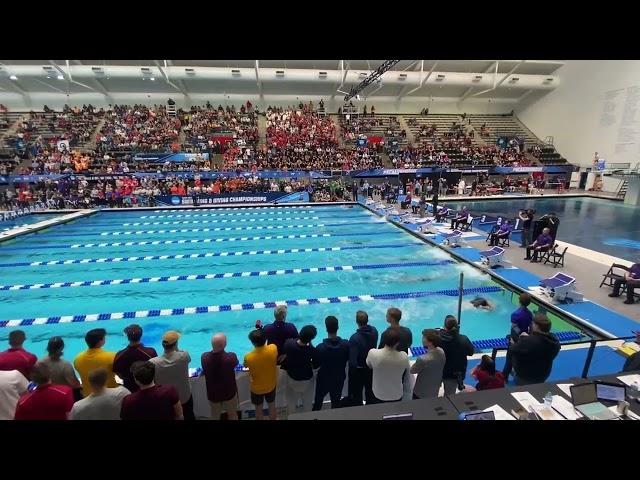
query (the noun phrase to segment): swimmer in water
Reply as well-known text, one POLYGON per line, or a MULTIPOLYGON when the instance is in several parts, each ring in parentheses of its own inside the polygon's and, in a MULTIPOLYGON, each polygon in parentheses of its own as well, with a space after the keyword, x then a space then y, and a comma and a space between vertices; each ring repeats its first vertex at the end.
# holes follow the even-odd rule
POLYGON ((469 302, 477 309, 481 309, 488 310, 490 311, 494 309, 494 307, 489 301, 484 298, 480 297, 477 297, 469 302))

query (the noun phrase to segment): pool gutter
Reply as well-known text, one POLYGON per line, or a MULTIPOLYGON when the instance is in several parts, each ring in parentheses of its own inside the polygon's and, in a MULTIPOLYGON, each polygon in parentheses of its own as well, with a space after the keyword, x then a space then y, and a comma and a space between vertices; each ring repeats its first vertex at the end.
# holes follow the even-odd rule
MULTIPOLYGON (((497 283, 505 285, 510 289, 520 293, 531 293, 521 287, 502 277, 492 270, 479 267, 476 263, 471 261, 456 253, 454 249, 449 249, 429 238, 422 236, 400 223, 388 218, 371 208, 360 203, 360 206, 380 217, 383 217, 388 222, 426 243, 436 247, 455 257, 458 260, 465 263, 482 272, 490 275, 497 283)), ((546 308, 561 317, 569 318, 579 328, 585 331, 589 336, 598 340, 605 339, 614 339, 616 337, 610 333, 571 313, 566 311, 538 296, 535 296, 536 302, 542 304, 546 308)))

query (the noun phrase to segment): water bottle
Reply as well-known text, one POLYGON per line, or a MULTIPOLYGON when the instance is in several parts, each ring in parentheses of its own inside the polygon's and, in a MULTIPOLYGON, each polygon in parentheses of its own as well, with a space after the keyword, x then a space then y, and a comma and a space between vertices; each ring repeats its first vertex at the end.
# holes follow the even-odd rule
POLYGON ((544 403, 545 407, 551 407, 553 399, 553 395, 551 392, 547 392, 545 396, 544 397, 544 403))

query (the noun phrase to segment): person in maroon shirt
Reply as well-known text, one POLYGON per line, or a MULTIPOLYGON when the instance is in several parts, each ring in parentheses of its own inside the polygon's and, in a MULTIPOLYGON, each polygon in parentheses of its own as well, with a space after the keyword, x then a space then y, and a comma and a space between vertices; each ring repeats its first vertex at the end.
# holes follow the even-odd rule
POLYGON ((203 353, 201 357, 201 363, 206 382, 207 392, 207 396, 211 406, 211 415, 213 420, 219 420, 222 411, 226 411, 229 420, 237 420, 238 399, 235 375, 235 368, 239 362, 235 353, 225 351, 227 340, 226 335, 219 333, 212 337, 212 351, 203 353))
POLYGON ((26 394, 20 398, 16 407, 15 420, 67 420, 68 415, 72 408, 74 403, 73 392, 70 386, 52 384, 48 364, 41 362, 37 362, 31 370, 31 378, 36 385, 36 389, 26 394))
POLYGON ((139 390, 139 388, 135 381, 131 372, 131 366, 138 361, 146 361, 157 356, 157 351, 153 348, 144 346, 141 341, 143 330, 138 324, 133 324, 126 327, 124 331, 129 341, 129 345, 124 349, 117 352, 114 361, 113 370, 123 381, 123 386, 133 393, 139 390))
POLYGON ((26 339, 25 333, 20 330, 15 330, 9 333, 9 344, 10 348, 4 352, 0 352, 0 370, 5 371, 18 370, 29 380, 31 371, 37 361, 37 356, 23 349, 23 344, 26 339))
POLYGON ((483 355, 480 363, 471 371, 471 376, 478 380, 478 384, 475 386, 476 390, 482 390, 504 388, 505 386, 505 379, 502 372, 496 372, 495 363, 491 357, 487 355, 483 355))
POLYGON ((154 384, 155 366, 151 361, 135 362, 131 368, 135 382, 136 382, 140 390, 125 397, 122 402, 120 416, 122 420, 183 420, 182 407, 177 389, 171 385, 158 385, 154 384))

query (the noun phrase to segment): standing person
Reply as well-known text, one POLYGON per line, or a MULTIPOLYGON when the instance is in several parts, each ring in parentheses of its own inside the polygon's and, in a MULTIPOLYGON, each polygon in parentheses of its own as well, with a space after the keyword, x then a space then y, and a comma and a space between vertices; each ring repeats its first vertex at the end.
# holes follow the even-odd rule
POLYGON ((132 372, 140 390, 125 397, 122 401, 120 416, 121 420, 183 420, 182 407, 177 389, 172 385, 161 385, 155 384, 154 379, 156 371, 155 365, 150 361, 137 362, 132 365, 132 372))
POLYGON ((0 352, 0 371, 8 371, 17 370, 29 380, 31 370, 37 361, 37 357, 23 348, 26 337, 25 333, 21 330, 14 330, 9 333, 9 347, 6 351, 0 352))
POLYGON ((294 324, 286 322, 286 318, 288 310, 286 305, 277 305, 274 310, 274 322, 263 327, 263 330, 269 344, 275 344, 278 350, 279 360, 280 364, 283 360, 283 347, 286 341, 285 340, 298 338, 298 331, 294 324))
POLYGON ((82 398, 81 389, 82 386, 76 376, 75 371, 72 365, 69 361, 62 359, 65 344, 61 337, 57 336, 51 338, 48 343, 47 348, 48 355, 42 358, 41 362, 46 363, 49 369, 52 383, 56 384, 69 386, 74 391, 74 400, 79 400, 82 398))
POLYGON ((434 188, 433 190, 432 205, 432 211, 435 217, 438 212, 438 199, 439 195, 438 194, 438 190, 434 188))
POLYGON ((316 382, 315 397, 313 410, 321 410, 323 401, 327 393, 330 395, 331 403, 331 408, 340 408, 341 395, 346 377, 346 367, 349 360, 349 342, 341 338, 337 335, 339 323, 335 316, 328 316, 325 320, 325 324, 328 336, 321 344, 316 347, 316 364, 319 368, 316 382))
MULTIPOLYGON (((516 343, 522 333, 529 333, 532 321, 533 321, 533 315, 528 308, 531 302, 531 296, 527 293, 522 293, 519 297, 519 308, 514 311, 511 315, 511 328, 509 338, 511 342, 516 343)), ((511 348, 508 348, 506 355, 505 364, 502 373, 506 382, 507 382, 512 369, 511 348)))
POLYGON ((519 210, 519 218, 523 222, 522 226, 521 239, 521 248, 526 248, 531 242, 532 228, 532 224, 534 216, 534 210, 530 209, 526 210, 519 210))
POLYGON ((10 420, 14 419, 17 404, 21 396, 27 392, 29 382, 23 374, 16 370, 10 371, 0 371, 0 420, 10 420))
POLYGON ((626 295, 627 299, 623 302, 626 304, 634 304, 634 288, 640 288, 640 263, 635 263, 630 267, 629 271, 624 273, 624 279, 619 279, 615 280, 613 292, 608 297, 618 297, 622 285, 626 284, 626 295))
POLYGON ((249 369, 251 402, 256 407, 256 420, 264 420, 264 414, 263 408, 265 400, 267 402, 269 411, 269 418, 276 421, 277 415, 275 402, 278 373, 277 363, 278 353, 276 345, 272 344, 266 345, 266 337, 262 329, 256 329, 249 333, 249 339, 254 347, 253 351, 245 354, 243 363, 245 367, 249 369))
POLYGON ((407 353, 400 350, 399 346, 400 342, 400 335, 398 329, 390 327, 382 334, 382 341, 383 347, 378 349, 371 349, 367 356, 366 363, 372 370, 372 388, 376 403, 391 402, 401 401, 403 397, 404 385, 408 378, 410 367, 407 353))
POLYGON ((239 364, 238 359, 235 353, 225 351, 227 343, 227 338, 223 333, 218 333, 213 336, 211 341, 212 347, 212 351, 203 353, 201 357, 201 363, 205 378, 207 391, 207 395, 211 408, 211 416, 213 420, 219 420, 222 412, 226 411, 228 420, 238 420, 237 412, 239 404, 238 400, 236 379, 235 376, 235 367, 239 364))
POLYGON ((349 382, 348 386, 350 403, 357 406, 361 406, 363 398, 363 387, 365 392, 365 399, 368 405, 375 402, 372 389, 372 372, 366 363, 367 355, 371 349, 375 349, 378 339, 378 332, 376 328, 368 324, 368 314, 360 309, 356 314, 357 331, 350 337, 349 344, 349 382))
POLYGON ((501 372, 496 372, 495 363, 491 357, 487 355, 483 355, 480 362, 471 372, 471 376, 477 380, 476 390, 482 390, 504 388, 505 384, 505 378, 501 372))
POLYGON ((15 420, 66 420, 74 402, 72 389, 66 385, 55 385, 51 381, 48 365, 42 362, 37 362, 33 367, 31 373, 31 379, 36 385, 36 389, 22 396, 17 404, 15 414, 15 420))
MULTIPOLYGON (((162 338, 163 354, 148 360, 155 366, 155 382, 159 385, 170 385, 175 387, 178 392, 184 418, 184 420, 195 420, 193 409, 193 400, 189 380, 188 366, 191 358, 188 352, 179 350, 178 345, 178 341, 181 335, 175 331, 167 331, 162 338)), ((141 382, 137 382, 139 386, 141 382)))
POLYGON ((144 346, 141 341, 143 330, 139 325, 133 324, 126 327, 124 331, 130 344, 126 348, 117 352, 114 361, 113 370, 123 381, 124 387, 132 393, 139 390, 131 372, 131 366, 138 361, 146 361, 157 356, 157 352, 154 348, 144 346))
POLYGON ((314 384, 313 379, 314 374, 313 370, 316 366, 315 355, 315 349, 311 343, 317 334, 316 326, 306 325, 300 331, 299 339, 288 339, 283 347, 283 351, 286 356, 282 367, 286 371, 288 376, 287 389, 287 406, 289 414, 294 413, 299 405, 303 412, 312 410, 313 394, 313 388, 314 384))
POLYGON ((101 367, 106 369, 108 373, 107 387, 112 388, 118 386, 113 371, 113 364, 116 353, 103 350, 106 340, 106 330, 101 328, 90 330, 85 336, 85 341, 88 347, 88 349, 78 354, 74 360, 74 366, 80 375, 82 386, 82 392, 85 398, 93 392, 88 377, 90 371, 101 367))
POLYGON ((459 333, 459 328, 457 319, 451 315, 447 315, 444 324, 444 330, 440 330, 441 347, 445 353, 446 361, 443 371, 444 395, 456 394, 457 389, 464 390, 464 379, 466 375, 467 365, 467 357, 473 355, 475 350, 468 337, 459 333))
POLYGON ((438 397, 439 392, 443 379, 443 371, 446 360, 444 350, 439 346, 441 342, 438 332, 434 329, 425 329, 422 333, 422 340, 423 346, 427 349, 426 353, 418 357, 410 369, 410 374, 417 374, 413 392, 413 399, 421 399, 438 397))
POLYGON ((101 368, 90 371, 88 379, 92 389, 92 393, 87 397, 79 401, 74 404, 70 414, 70 420, 120 420, 120 415, 122 400, 132 392, 124 387, 120 386, 113 388, 107 388, 106 384, 108 377, 107 369, 101 368))
MULTIPOLYGON (((403 351, 408 354, 412 343, 412 333, 410 329, 399 324, 402 316, 401 310, 394 307, 387 309, 386 318, 388 324, 389 322, 390 328, 397 329, 400 340, 398 347, 400 351, 403 351)), ((378 348, 381 348, 385 345, 381 342, 378 348)))
POLYGON ((560 343, 556 336, 550 333, 552 325, 546 315, 537 312, 533 318, 530 335, 524 332, 520 334, 519 340, 510 347, 515 375, 515 381, 517 385, 525 385, 545 382, 551 372, 553 361, 560 350, 560 343))

